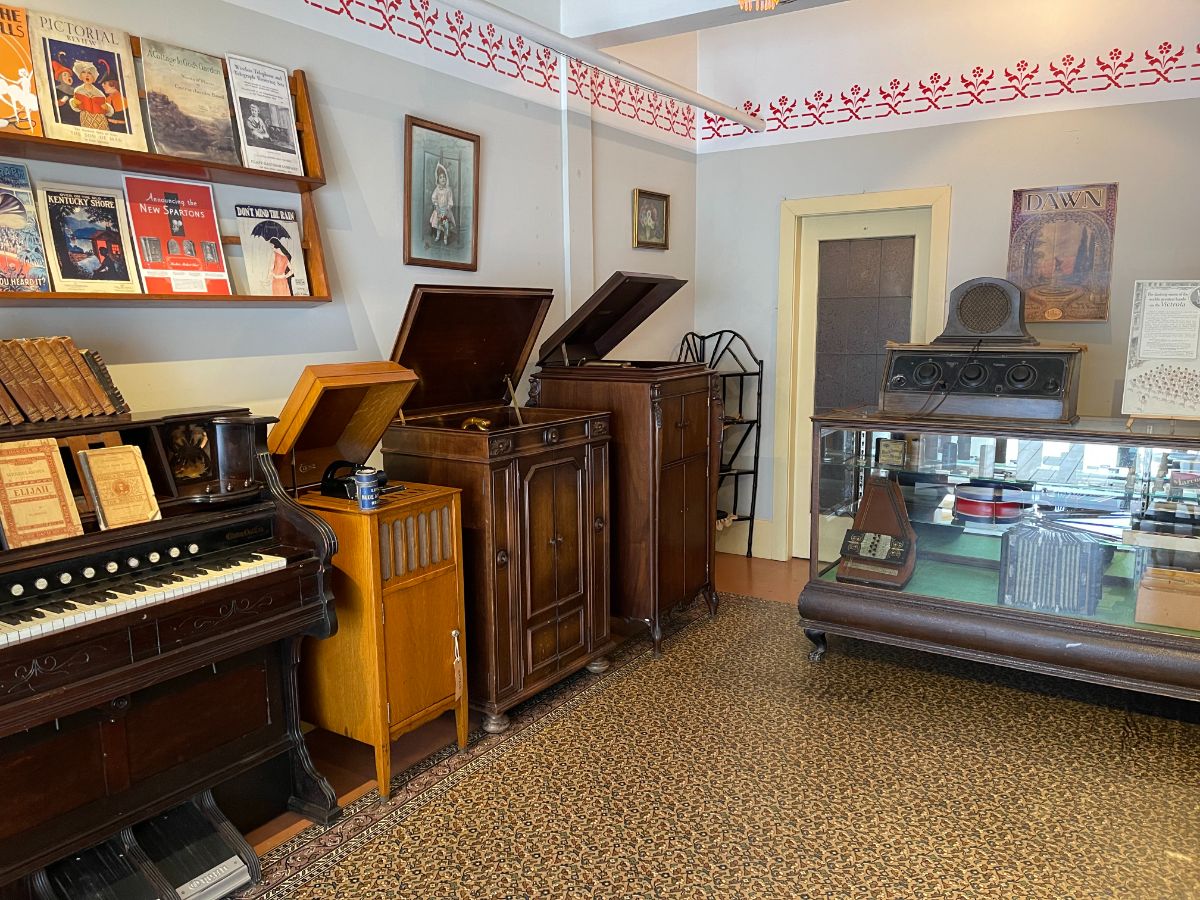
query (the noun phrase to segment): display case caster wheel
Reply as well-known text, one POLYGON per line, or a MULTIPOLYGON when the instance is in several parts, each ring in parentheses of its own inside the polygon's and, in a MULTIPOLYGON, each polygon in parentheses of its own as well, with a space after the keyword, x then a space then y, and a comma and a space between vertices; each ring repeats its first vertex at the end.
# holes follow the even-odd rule
POLYGON ((502 713, 496 714, 486 713, 482 726, 484 731, 490 734, 499 734, 505 732, 511 726, 511 720, 507 715, 502 713))
POLYGON ((585 669, 594 674, 599 674, 605 672, 610 668, 611 664, 610 660, 606 657, 602 656, 588 663, 585 669))
POLYGON ((827 638, 824 632, 811 629, 804 629, 804 633, 806 637, 815 647, 808 655, 809 660, 813 662, 821 662, 827 650, 827 638))
POLYGON ((653 657, 661 657, 662 653, 661 647, 663 635, 660 623, 656 620, 650 623, 650 634, 653 645, 652 653, 653 657))

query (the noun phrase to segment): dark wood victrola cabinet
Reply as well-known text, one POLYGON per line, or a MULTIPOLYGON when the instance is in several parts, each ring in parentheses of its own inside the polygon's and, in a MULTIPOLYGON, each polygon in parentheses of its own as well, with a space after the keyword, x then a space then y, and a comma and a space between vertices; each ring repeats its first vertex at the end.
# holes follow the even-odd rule
POLYGON ((717 474, 722 404, 716 375, 701 363, 654 361, 613 362, 603 358, 685 283, 666 276, 617 272, 541 348, 539 373, 531 377, 530 406, 575 409, 604 409, 612 411, 613 443, 613 612, 627 620, 644 622, 649 628, 656 653, 661 648, 662 618, 670 609, 703 593, 714 615, 718 601, 713 583, 717 474))
POLYGON ((471 703, 486 713, 484 729, 495 733, 508 727, 507 710, 584 666, 603 672, 612 643, 609 630, 609 413, 517 408, 505 404, 508 385, 519 379, 553 296, 549 290, 419 286, 415 287, 391 358, 416 372, 421 380, 405 404, 405 416, 387 429, 383 453, 388 477, 462 488, 469 689, 471 703))

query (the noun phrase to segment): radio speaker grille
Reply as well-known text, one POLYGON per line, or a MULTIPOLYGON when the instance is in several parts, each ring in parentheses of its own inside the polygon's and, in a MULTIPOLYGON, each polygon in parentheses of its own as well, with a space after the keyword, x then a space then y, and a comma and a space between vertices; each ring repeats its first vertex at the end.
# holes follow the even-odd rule
POLYGON ((957 316, 962 326, 969 331, 981 335, 991 334, 1008 322, 1012 312, 1012 306, 1009 294, 997 284, 981 284, 966 292, 962 297, 957 308, 957 316))

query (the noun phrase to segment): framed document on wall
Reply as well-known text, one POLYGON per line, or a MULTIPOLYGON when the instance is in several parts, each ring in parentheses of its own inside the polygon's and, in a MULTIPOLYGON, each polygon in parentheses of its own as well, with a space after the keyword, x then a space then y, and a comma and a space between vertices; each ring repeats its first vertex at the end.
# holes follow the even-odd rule
POLYGON ((1122 414, 1187 418, 1200 417, 1200 281, 1144 281, 1135 282, 1130 339, 1122 403, 1122 414))
POLYGON ((410 116, 405 116, 405 163, 404 264, 474 271, 478 268, 478 219, 480 152, 480 139, 478 135, 410 116))

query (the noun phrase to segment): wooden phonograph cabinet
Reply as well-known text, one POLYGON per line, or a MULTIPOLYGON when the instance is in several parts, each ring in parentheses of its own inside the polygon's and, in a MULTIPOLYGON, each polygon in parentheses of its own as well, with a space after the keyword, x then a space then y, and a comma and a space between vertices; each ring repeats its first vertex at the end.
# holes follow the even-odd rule
POLYGON ((419 285, 414 288, 391 358, 421 377, 404 407, 404 416, 386 430, 383 454, 388 477, 451 485, 462 489, 464 560, 466 567, 468 678, 472 704, 485 712, 484 729, 494 733, 508 728, 507 710, 584 666, 602 672, 613 644, 609 633, 609 413, 518 408, 506 402, 527 361, 553 296, 550 290, 419 285))
POLYGON ((657 653, 661 646, 663 616, 674 607, 703 593, 714 615, 718 601, 713 581, 715 544, 714 531, 722 403, 716 374, 699 362, 611 361, 604 358, 686 282, 667 276, 617 272, 540 348, 540 371, 531 377, 530 406, 611 410, 613 418, 613 612, 628 620, 646 623, 657 653))
MULTIPOLYGON (((459 747, 467 746, 468 722, 464 667, 465 632, 459 489, 414 483, 389 483, 376 509, 362 510, 355 498, 325 495, 321 489, 325 468, 339 459, 362 464, 371 453, 416 381, 416 375, 394 363, 388 361, 309 366, 304 371, 269 437, 269 448, 284 483, 293 488, 300 503, 324 520, 337 536, 333 587, 339 606, 339 630, 331 639, 309 642, 301 668, 301 706, 305 720, 374 747, 379 795, 390 795, 390 746, 397 737, 451 710, 455 712, 459 747)), ((334 489, 337 480, 324 479, 334 489)))

